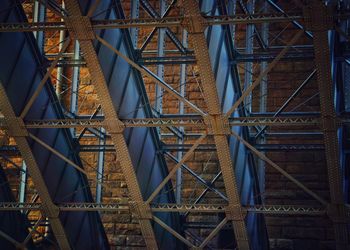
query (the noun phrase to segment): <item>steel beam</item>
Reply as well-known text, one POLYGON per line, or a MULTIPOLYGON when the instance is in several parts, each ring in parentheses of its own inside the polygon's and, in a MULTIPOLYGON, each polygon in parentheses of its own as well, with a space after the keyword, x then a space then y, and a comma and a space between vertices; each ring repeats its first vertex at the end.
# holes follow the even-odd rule
POLYGON ((305 17, 310 21, 306 23, 312 32, 315 52, 315 62, 317 70, 317 78, 320 100, 322 130, 324 135, 325 153, 327 163, 328 177, 329 182, 331 203, 329 208, 332 221, 333 219, 336 244, 338 250, 350 248, 349 237, 349 232, 347 223, 343 220, 345 217, 343 187, 343 176, 341 172, 340 161, 339 144, 337 130, 337 125, 335 120, 336 116, 334 105, 334 98, 333 83, 331 75, 331 60, 328 39, 328 30, 332 28, 333 24, 328 17, 328 12, 326 6, 321 2, 312 0, 305 9, 305 17))
POLYGON ((219 150, 217 151, 226 191, 229 202, 229 207, 227 213, 228 219, 232 221, 233 227, 238 249, 249 249, 249 241, 242 211, 235 174, 233 170, 233 166, 231 158, 226 134, 227 130, 221 109, 216 87, 215 78, 211 66, 207 43, 204 32, 205 28, 203 24, 198 2, 194 0, 183 1, 183 5, 185 14, 188 18, 186 27, 189 33, 189 38, 192 42, 197 60, 197 65, 201 73, 200 76, 204 97, 208 108, 208 125, 212 126, 213 130, 215 144, 219 150))
MULTIPOLYGON (((123 134, 123 128, 113 105, 112 99, 109 93, 107 84, 95 50, 93 45, 94 33, 91 27, 91 23, 90 19, 84 19, 78 2, 74 0, 65 0, 66 8, 68 13, 68 17, 66 20, 72 28, 71 35, 75 36, 80 43, 81 50, 84 54, 90 73, 92 80, 95 84, 95 87, 101 103, 104 114, 109 123, 108 130, 111 134, 111 137, 115 147, 117 154, 132 200, 136 202, 136 206, 143 206, 138 209, 147 209, 147 205, 144 204, 142 194, 137 179, 123 134), (88 32, 81 32, 82 27, 88 28, 88 32)), ((146 245, 148 249, 158 249, 157 243, 150 219, 142 218, 139 221, 142 234, 145 240, 146 245)))
MULTIPOLYGON (((297 205, 280 205, 276 204, 274 205, 264 205, 244 206, 243 208, 244 212, 281 215, 295 215, 318 216, 324 216, 327 212, 325 207, 297 205)), ((151 204, 151 208, 152 212, 172 212, 176 213, 180 212, 203 213, 209 214, 212 213, 224 213, 227 207, 227 204, 220 205, 212 204, 151 204)), ((56 205, 60 211, 91 211, 110 212, 125 212, 130 211, 130 203, 61 203, 56 205)), ((44 205, 41 203, 28 203, 6 202, 0 202, 0 211, 16 211, 20 210, 31 211, 39 211, 44 209, 44 205)), ((349 220, 350 210, 347 210, 347 220, 349 220)))
MULTIPOLYGON (((229 118, 229 126, 255 126, 259 125, 264 126, 300 126, 319 127, 321 122, 319 117, 311 116, 285 116, 277 117, 266 116, 262 117, 235 117, 229 118)), ((120 126, 125 128, 138 127, 167 127, 171 126, 178 127, 196 127, 205 129, 207 126, 204 119, 197 116, 193 117, 184 117, 178 118, 144 118, 122 119, 120 126)), ((39 120, 30 120, 25 122, 24 126, 28 128, 96 128, 108 126, 108 120, 98 118, 92 119, 82 119, 78 118, 76 119, 61 119, 39 120)), ((335 118, 337 126, 350 123, 350 118, 344 117, 335 118)), ((0 128, 7 129, 7 127, 4 118, 0 118, 0 128)))
POLYGON ((0 81, 0 109, 2 113, 5 117, 5 121, 11 129, 9 130, 9 134, 14 137, 23 159, 26 163, 28 171, 32 179, 38 193, 43 203, 43 208, 46 215, 49 218, 52 230, 61 249, 71 249, 68 239, 63 226, 59 218, 59 211, 57 207, 53 202, 51 198, 48 190, 39 168, 36 162, 27 140, 28 133, 27 129, 23 125, 23 120, 15 115, 15 114, 8 98, 5 89, 0 81))
MULTIPOLYGON (((92 20, 91 25, 94 30, 109 29, 124 29, 140 27, 164 27, 162 28, 177 27, 183 25, 184 17, 179 16, 177 17, 151 18, 121 19, 107 20, 92 20)), ((275 23, 297 21, 303 21, 304 19, 301 14, 291 14, 288 16, 278 13, 266 13, 262 14, 239 14, 232 16, 205 16, 205 20, 204 25, 242 24, 246 24, 275 23)), ((22 32, 45 31, 66 30, 68 29, 65 22, 33 22, 29 23, 0 23, 0 32, 22 32)), ((345 14, 341 15, 334 15, 332 19, 337 19, 339 18, 344 19, 349 17, 349 14, 345 14)))

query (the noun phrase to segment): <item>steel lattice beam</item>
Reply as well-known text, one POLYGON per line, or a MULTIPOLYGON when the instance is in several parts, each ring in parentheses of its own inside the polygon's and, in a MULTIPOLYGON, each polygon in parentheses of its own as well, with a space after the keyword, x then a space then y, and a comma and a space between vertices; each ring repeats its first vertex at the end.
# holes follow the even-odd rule
MULTIPOLYGON (((290 117, 268 117, 241 117, 229 118, 229 126, 300 126, 321 127, 321 119, 318 117, 298 116, 290 117)), ((178 127, 190 127, 207 128, 207 124, 203 118, 196 116, 197 117, 169 118, 145 118, 121 119, 120 127, 121 126, 125 128, 138 127, 167 127, 171 126, 178 127)), ((36 128, 98 128, 108 126, 108 122, 104 119, 95 118, 91 119, 63 119, 41 120, 32 120, 24 122, 24 126, 29 129, 36 128)), ((350 123, 350 118, 334 118, 337 126, 350 123)), ((0 129, 7 129, 8 127, 4 118, 0 116, 0 129)))
MULTIPOLYGON (((271 23, 290 22, 303 21, 304 17, 300 13, 292 14, 278 13, 259 13, 257 14, 240 14, 233 16, 205 16, 205 20, 204 25, 242 24, 250 24, 271 23)), ((147 18, 125 19, 103 20, 92 20, 91 25, 94 30, 109 29, 124 29, 138 27, 156 27, 160 28, 177 27, 183 25, 185 17, 165 17, 163 18, 147 18)), ((68 29, 65 22, 34 22, 30 23, 0 23, 0 32, 23 32, 40 31, 61 30, 68 29)), ((349 17, 349 13, 344 13, 341 15, 336 15, 332 16, 332 19, 336 20, 340 18, 345 19, 349 17)))
MULTIPOLYGON (((326 207, 319 207, 296 205, 256 205, 254 206, 243 206, 243 212, 283 215, 297 215, 318 216, 322 216, 326 215, 326 207)), ((221 205, 207 204, 151 204, 151 210, 154 212, 183 212, 206 213, 225 213, 228 204, 221 205)), ((118 211, 121 212, 130 211, 130 203, 63 203, 56 205, 60 211, 89 211, 112 212, 118 211)), ((32 211, 45 209, 42 203, 28 203, 6 202, 0 202, 0 211, 34 210, 32 211)), ((347 218, 350 214, 350 211, 347 209, 347 218)))

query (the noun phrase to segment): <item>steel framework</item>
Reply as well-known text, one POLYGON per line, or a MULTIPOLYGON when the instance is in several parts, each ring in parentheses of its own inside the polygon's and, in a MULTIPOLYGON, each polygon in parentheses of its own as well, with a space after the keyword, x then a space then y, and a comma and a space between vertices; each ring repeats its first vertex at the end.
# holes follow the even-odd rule
MULTIPOLYGON (((168 7, 163 0, 158 13, 149 0, 133 0, 129 18, 124 17, 121 1, 98 0, 87 3, 75 0, 65 0, 62 7, 54 1, 33 1, 37 4, 34 21, 23 21, 11 17, 11 11, 0 15, 0 40, 12 33, 23 35, 23 41, 31 40, 33 32, 38 43, 42 32, 68 31, 66 37, 60 41, 58 53, 40 51, 47 60, 41 62, 45 73, 34 79, 36 88, 27 90, 23 103, 16 102, 15 94, 21 82, 9 78, 5 70, 0 70, 0 129, 15 140, 15 144, 0 143, 0 153, 3 159, 13 164, 11 157, 21 157, 33 182, 40 201, 24 202, 22 198, 16 202, 1 197, 0 209, 3 213, 40 211, 41 216, 25 239, 15 240, 15 236, 0 230, 0 236, 16 246, 24 248, 34 242, 30 241, 44 217, 48 218, 49 228, 60 249, 73 249, 81 246, 68 234, 74 229, 86 237, 96 231, 101 236, 94 246, 100 249, 107 247, 105 233, 97 212, 123 212, 131 214, 137 219, 147 249, 162 249, 170 243, 179 248, 201 249, 207 247, 220 235, 228 223, 232 223, 232 233, 237 249, 256 249, 257 245, 268 248, 268 240, 263 215, 314 216, 327 216, 333 221, 336 249, 349 249, 349 193, 347 168, 349 161, 349 95, 343 94, 350 89, 347 82, 349 71, 348 51, 335 51, 328 39, 329 30, 335 34, 337 43, 342 36, 349 43, 349 36, 343 30, 349 21, 349 12, 338 8, 331 12, 321 1, 311 0, 297 13, 287 13, 273 1, 265 1, 274 11, 263 13, 251 13, 254 6, 245 6, 244 1, 178 1, 171 1, 168 7), (314 60, 316 67, 276 112, 271 115, 264 113, 252 114, 254 91, 267 80, 269 75, 282 60, 314 60), (312 190, 272 160, 264 151, 324 151, 326 157, 330 199, 312 190), (263 192, 256 166, 258 160, 273 168, 320 204, 319 206, 299 205, 268 205, 260 198, 252 198, 263 192), (90 188, 87 179, 89 172, 69 150, 60 151, 59 143, 46 138, 46 134, 65 133, 63 145, 73 149, 69 137, 78 142, 83 138, 98 138, 98 145, 74 145, 77 152, 99 152, 96 183, 96 203, 89 191, 82 196, 76 196, 69 202, 57 198, 57 193, 67 193, 90 188), (108 152, 115 152, 126 181, 130 202, 103 203, 103 190, 110 188, 104 181, 104 154, 108 152), (299 95, 315 75, 317 77, 320 112, 315 114, 293 114, 284 113, 288 105, 299 95), (78 110, 79 69, 88 69, 100 106, 89 118, 83 117, 78 110), (64 104, 46 88, 54 70, 60 67, 59 76, 68 67, 73 68, 70 114, 63 115, 64 104), (199 239, 188 236, 191 232, 182 227, 180 221, 193 214, 209 213, 216 215, 219 221, 207 236, 199 239), (295 136, 298 131, 319 131, 323 142, 305 144, 271 143, 259 137, 267 138, 270 128, 288 132, 295 136), (270 23, 292 23, 296 28, 288 41, 283 41, 284 45, 272 50, 257 25, 270 23), (185 163, 200 151, 216 152, 219 165, 218 172, 213 180, 207 180, 185 163), (70 175, 77 179, 76 183, 63 182, 72 189, 53 187, 45 172, 50 162, 41 160, 38 145, 48 155, 48 159, 58 158, 63 166, 59 176, 70 175), (205 189, 192 203, 186 203, 181 196, 182 176, 186 171, 205 189), (195 65, 200 73, 194 76, 204 104, 190 98, 187 75, 190 65, 195 65), (181 65, 180 86, 168 83, 164 71, 167 65, 181 65), (247 25, 246 54, 235 43, 235 29, 236 25, 247 25), (180 107, 178 114, 167 114, 162 107, 166 94, 174 98, 180 107), (34 115, 40 101, 45 101, 59 106, 53 114, 34 115), (150 79, 156 85, 155 110, 152 110, 143 79, 150 79), (82 217, 81 228, 68 229, 67 222, 75 213, 82 217), (54 12, 63 21, 40 19, 39 9, 54 12), (220 203, 200 203, 210 191, 220 198, 220 203), (139 49, 138 29, 152 30, 139 49), (160 32, 155 52, 148 49, 156 31, 160 32), (244 66, 245 84, 240 84, 240 72, 238 67, 242 62, 244 66), (262 63, 259 75, 253 74, 253 63, 262 63), (166 142, 165 130, 177 141, 171 144, 166 142), (219 178, 223 179, 224 187, 218 189, 215 185, 219 178), (238 2, 243 13, 235 13, 238 7, 229 5, 238 2), (336 64, 342 64, 343 72, 333 70, 336 64), (181 29, 184 36, 182 40, 173 28, 181 29), (251 34, 255 34, 259 48, 255 48, 251 34), (306 37, 311 38, 313 43, 300 44, 306 37), (165 156, 175 163, 167 168, 165 156), (180 14, 169 15, 176 6, 180 14), (139 17, 141 8, 149 17, 139 17), (117 77, 125 79, 121 86, 117 77), (157 75, 150 69, 157 66, 157 75), (69 52, 73 43, 74 53, 69 52), (176 157, 169 152, 178 152, 176 157), (144 158, 144 153, 153 158, 144 158), (138 143, 138 137, 142 138, 142 143, 138 143), (49 96, 42 96, 42 90, 49 96)), ((21 16, 25 15, 21 6, 16 6, 21 16)), ((10 50, 12 45, 4 42, 3 48, 10 50)), ((261 97, 259 107, 267 106, 261 97)), ((9 1, 5 1, 0 7, 8 7, 9 1)), ((56 85, 60 95, 62 85, 56 85)), ((21 50, 32 50, 22 45, 21 50)), ((29 181, 23 177, 24 186, 29 181)))

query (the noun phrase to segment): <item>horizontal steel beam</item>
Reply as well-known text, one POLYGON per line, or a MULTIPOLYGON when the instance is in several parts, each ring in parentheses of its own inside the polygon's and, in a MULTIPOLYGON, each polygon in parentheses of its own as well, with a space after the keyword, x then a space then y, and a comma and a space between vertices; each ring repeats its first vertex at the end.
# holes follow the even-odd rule
MULTIPOLYGON (((327 210, 323 207, 318 207, 295 205, 255 205, 253 206, 244 206, 244 210, 247 212, 256 213, 290 215, 311 215, 309 216, 325 215, 327 210)), ((151 204, 151 208, 152 212, 187 212, 210 213, 224 213, 226 209, 226 205, 200 204, 151 204)), ((56 204, 60 211, 101 211, 106 212, 125 211, 129 211, 130 204, 126 203, 63 203, 61 204, 56 204)), ((36 210, 42 210, 44 206, 40 203, 27 203, 5 202, 0 202, 0 211, 36 210)))
MULTIPOLYGON (((148 56, 140 57, 137 61, 138 64, 143 65, 159 65, 159 64, 163 65, 186 64, 194 64, 197 62, 194 56, 186 52, 186 55, 180 56, 165 56, 161 57, 155 56, 148 56)), ((234 64, 246 62, 255 62, 272 61, 276 57, 276 53, 272 51, 270 52, 256 53, 252 54, 238 53, 236 54, 234 60, 230 63, 234 64)), ((313 51, 308 49, 309 50, 295 52, 295 51, 289 52, 280 60, 282 61, 291 60, 295 61, 302 60, 311 60, 315 57, 313 51)), ((67 61, 66 65, 74 65, 74 61, 67 61)))
MULTIPOLYGON (((254 144, 255 148, 260 151, 313 151, 324 150, 324 144, 254 144)), ((95 145, 91 144, 89 145, 80 145, 77 151, 82 152, 115 152, 114 145, 110 144, 102 145, 95 145)), ((185 152, 194 145, 191 144, 163 144, 160 149, 161 151, 168 152, 185 152)), ((3 153, 9 156, 20 156, 20 153, 17 147, 13 145, 9 146, 0 146, 0 154, 3 153)), ((197 152, 213 152, 217 150, 215 144, 200 144, 196 149, 197 152)))
MULTIPOLYGON (((288 14, 288 16, 282 13, 262 13, 260 14, 241 14, 233 16, 203 16, 205 21, 203 25, 243 24, 275 23, 285 22, 303 21, 304 17, 300 14, 288 14)), ((153 27, 164 28, 181 26, 184 24, 185 18, 180 16, 180 17, 149 18, 125 19, 103 20, 91 20, 92 27, 94 30, 109 29, 125 29, 139 27, 153 27)), ((42 22, 20 23, 0 23, 0 32, 27 32, 51 30, 66 30, 68 29, 64 22, 60 21, 61 22, 42 22)), ((340 15, 337 14, 333 16, 334 20, 339 19, 345 19, 349 17, 348 12, 340 15)))
MULTIPOLYGON (((95 30, 102 29, 123 29, 137 27, 168 27, 181 26, 184 21, 184 17, 166 17, 162 18, 149 18, 127 19, 101 20, 91 20, 92 26, 95 30)), ((206 21, 206 25, 217 25, 230 23, 235 24, 262 23, 267 22, 289 22, 295 20, 301 20, 303 19, 302 15, 291 15, 287 17, 282 14, 275 14, 268 14, 250 15, 222 16, 209 17, 205 15, 206 21)), ((68 29, 65 24, 65 22, 34 22, 30 23, 0 23, 0 32, 23 32, 32 31, 55 30, 61 30, 68 29)))
MULTIPOLYGON (((322 144, 254 144, 254 146, 257 150, 262 151, 307 151, 324 150, 324 145, 322 144)), ((161 150, 166 151, 186 151, 193 145, 191 144, 164 144, 161 146, 161 150)), ((197 151, 215 151, 217 150, 215 144, 200 144, 196 150, 197 151)))
MULTIPOLYGON (((278 126, 320 126, 320 118, 318 117, 297 116, 291 117, 241 117, 229 118, 229 122, 230 126, 255 126, 259 125, 278 126)), ((132 127, 166 127, 171 126, 194 127, 200 127, 204 128, 207 126, 204 120, 199 116, 194 117, 172 118, 145 118, 125 119, 121 119, 123 126, 127 128, 132 127)), ((53 120, 45 120, 25 121, 25 127, 29 129, 36 128, 83 128, 87 127, 92 128, 99 128, 106 125, 103 119, 57 119, 53 120)), ((346 117, 339 117, 337 120, 338 125, 346 123, 350 123, 350 118, 346 117)), ((6 129, 7 127, 4 118, 0 116, 0 129, 6 129)))

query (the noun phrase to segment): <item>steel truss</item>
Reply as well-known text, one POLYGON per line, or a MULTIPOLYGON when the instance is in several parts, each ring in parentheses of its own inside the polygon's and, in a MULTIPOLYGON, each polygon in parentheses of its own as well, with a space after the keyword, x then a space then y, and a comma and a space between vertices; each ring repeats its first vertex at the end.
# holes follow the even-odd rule
MULTIPOLYGON (((283 215, 297 215, 318 216, 326 215, 326 208, 322 207, 301 206, 291 205, 257 205, 253 206, 243 206, 243 212, 283 215)), ((178 212, 185 213, 183 212, 202 213, 224 213, 228 209, 227 205, 199 204, 151 204, 151 208, 152 212, 178 212)), ((107 203, 64 203, 62 204, 56 204, 60 211, 98 211, 103 212, 130 211, 130 203, 115 203, 111 204, 107 203)), ((2 202, 0 205, 0 211, 36 210, 43 210, 43 204, 39 203, 26 203, 2 202)), ((350 210, 347 211, 347 216, 350 216, 350 210)))
MULTIPOLYGON (((35 210, 50 211, 46 203, 57 211, 99 211, 103 212, 130 211, 140 218, 141 229, 148 249, 157 249, 157 244, 151 225, 152 219, 190 247, 196 247, 172 229, 163 224, 158 218, 153 216, 150 212, 209 213, 224 213, 226 217, 199 247, 204 247, 228 221, 232 222, 239 249, 249 249, 248 239, 244 223, 244 216, 248 213, 255 213, 285 215, 328 216, 332 217, 341 216, 348 223, 350 214, 349 208, 345 206, 341 200, 341 193, 336 185, 341 184, 341 179, 338 175, 336 128, 341 125, 350 123, 350 118, 337 116, 327 111, 332 104, 331 96, 326 96, 331 86, 328 73, 329 65, 324 63, 324 57, 321 53, 323 47, 327 46, 325 30, 315 32, 315 54, 307 54, 308 58, 315 58, 318 68, 323 68, 322 72, 317 71, 321 98, 321 116, 267 117, 229 117, 236 109, 247 95, 254 89, 278 61, 288 57, 288 49, 298 38, 302 32, 297 35, 279 55, 269 55, 261 54, 259 58, 254 55, 237 56, 237 61, 272 60, 271 64, 233 106, 227 114, 222 114, 216 93, 213 74, 203 31, 206 26, 229 24, 251 24, 281 22, 310 22, 310 16, 298 13, 290 15, 284 13, 262 14, 249 14, 230 16, 202 16, 199 11, 197 1, 184 1, 186 17, 158 17, 153 12, 153 17, 149 18, 105 20, 96 20, 84 19, 75 0, 66 0, 68 17, 62 22, 12 23, 0 23, 0 32, 25 32, 32 31, 69 30, 71 35, 80 42, 82 51, 99 95, 106 98, 101 98, 105 118, 25 121, 3 111, 4 117, 0 117, 0 128, 12 131, 18 140, 18 145, 23 157, 28 159, 28 147, 21 145, 21 140, 27 136, 26 130, 36 128, 106 128, 112 138, 114 149, 118 154, 133 202, 124 204, 84 203, 72 203, 52 204, 49 198, 45 198, 45 187, 41 187, 40 178, 33 181, 44 190, 43 203, 0 203, 0 211, 19 210, 35 210), (125 57, 130 64, 144 73, 155 77, 146 67, 138 65, 174 63, 178 59, 177 63, 197 63, 200 69, 205 99, 209 108, 208 114, 202 113, 194 106, 200 115, 190 117, 168 118, 119 119, 112 103, 92 42, 95 38, 93 30, 104 29, 119 29, 147 27, 165 28, 183 26, 188 29, 191 38, 196 40, 194 47, 195 56, 172 58, 140 58, 138 64, 125 57), (276 126, 321 128, 325 137, 325 147, 319 146, 310 149, 326 149, 329 170, 332 201, 330 204, 306 188, 299 182, 292 178, 296 184, 322 203, 323 207, 316 207, 285 205, 267 205, 241 206, 226 140, 229 128, 236 126, 276 126), (142 198, 122 132, 125 128, 144 127, 170 127, 191 127, 202 129, 205 134, 214 135, 215 141, 214 149, 220 148, 218 154, 226 189, 228 204, 223 205, 203 204, 154 204, 151 199, 158 195, 156 191, 146 202, 142 198), (87 29, 86 33, 79 32, 79 26, 87 29), (329 88, 325 88, 324 80, 329 88), (25 133, 18 136, 17 132, 25 133)), ((347 239, 343 223, 335 222, 338 248, 343 249, 347 239)), ((250 149, 278 170, 277 165, 261 154, 256 149, 263 150, 257 144, 255 148, 241 138, 238 138, 250 149)), ((193 145, 188 146, 190 151, 177 164, 175 168, 182 168, 184 162, 194 150, 200 149, 200 139, 193 145)), ((191 106, 190 102, 172 89, 160 79, 155 79, 177 98, 191 106)), ((59 232, 60 225, 53 219, 57 217, 50 216, 53 232, 59 232)), ((63 234, 58 240, 63 249, 68 249, 63 234)), ((339 18, 347 18, 348 14, 332 16, 330 23, 339 18)), ((158 192, 171 177, 170 174, 159 187, 158 192)), ((290 60, 296 59, 301 56, 290 53, 290 60)), ((52 68, 61 63, 58 59, 51 64, 52 68)), ((288 150, 293 149, 294 145, 283 145, 288 150)), ((299 145, 299 150, 305 150, 307 146, 299 145)), ((31 164, 28 170, 35 169, 35 165, 31 164)), ((97 37, 99 41, 108 47, 101 38, 97 37)), ((312 18, 312 26, 318 22, 312 18)), ((6 105, 2 104, 1 109, 5 111, 6 105)), ((74 66, 83 66, 78 61, 74 66)), ((7 98, 2 92, 0 98, 7 98)), ((285 170, 282 174, 290 176, 285 170)), ((206 184, 209 190, 211 185, 206 184)), ((148 1, 142 1, 145 5, 148 1)), ((176 145, 178 149, 182 145, 176 145)))
MULTIPOLYGON (((321 119, 317 117, 298 116, 300 117, 245 117, 229 118, 229 126, 257 126, 259 125, 264 126, 313 126, 320 127, 321 123, 321 119)), ((146 118, 124 119, 120 119, 120 125, 122 128, 141 127, 167 127, 171 126, 178 127, 190 127, 207 128, 207 122, 205 118, 196 117, 192 118, 188 117, 182 118, 146 118)), ((24 122, 24 126, 27 128, 94 128, 107 127, 110 120, 106 121, 103 119, 97 119, 66 119, 44 120, 33 120, 24 122)), ((344 118, 338 117, 336 121, 337 126, 350 123, 350 118, 344 118)), ((4 118, 0 118, 0 129, 7 129, 7 125, 4 118)))
MULTIPOLYGON (((146 27, 152 27, 165 28, 182 26, 185 21, 184 17, 153 17, 149 18, 122 19, 108 20, 92 20, 91 25, 94 30, 109 29, 122 29, 146 27)), ((240 14, 233 16, 205 16, 205 20, 204 25, 208 25, 239 24, 275 23, 297 21, 304 21, 304 16, 299 13, 295 14, 291 13, 286 16, 286 14, 276 13, 265 13, 261 14, 240 14)), ((31 23, 0 23, 0 32, 22 32, 62 30, 69 30, 65 22, 33 22, 31 23)), ((331 18, 335 20, 349 18, 348 12, 341 15, 335 15, 331 18)))

